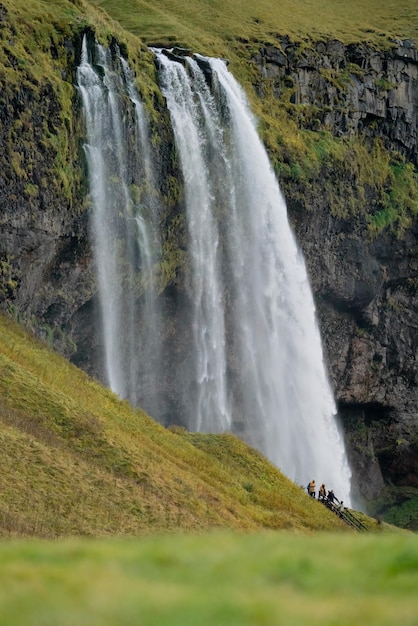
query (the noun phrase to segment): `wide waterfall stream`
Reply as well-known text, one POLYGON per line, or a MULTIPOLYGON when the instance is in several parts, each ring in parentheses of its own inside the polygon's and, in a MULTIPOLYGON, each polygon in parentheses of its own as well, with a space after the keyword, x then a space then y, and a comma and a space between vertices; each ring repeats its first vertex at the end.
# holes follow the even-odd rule
POLYGON ((157 420, 169 401, 154 390, 164 388, 157 381, 176 375, 183 367, 186 354, 188 376, 180 386, 176 407, 190 430, 209 432, 234 431, 266 455, 294 481, 304 486, 312 478, 327 484, 347 505, 350 501, 350 471, 335 416, 336 409, 325 368, 315 309, 305 265, 288 223, 286 206, 243 92, 222 60, 196 56, 178 61, 155 49, 160 87, 169 110, 184 187, 184 205, 189 263, 187 350, 177 362, 175 350, 162 359, 164 324, 168 323, 160 306, 154 276, 161 252, 157 225, 158 203, 152 195, 137 203, 134 189, 156 185, 147 133, 146 117, 126 62, 96 43, 93 62, 85 41, 78 76, 87 129, 86 151, 93 209, 92 230, 100 296, 108 385, 121 396, 146 408, 157 420), (142 276, 140 284, 134 277, 127 285, 125 277, 130 267, 142 276))

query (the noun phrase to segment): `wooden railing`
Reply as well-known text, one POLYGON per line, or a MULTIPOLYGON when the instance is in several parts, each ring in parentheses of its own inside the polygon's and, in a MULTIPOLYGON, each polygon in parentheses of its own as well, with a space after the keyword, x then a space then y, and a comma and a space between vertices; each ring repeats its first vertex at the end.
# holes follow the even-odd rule
POLYGON ((342 504, 337 498, 332 502, 327 498, 320 500, 323 504, 342 519, 346 523, 357 530, 361 532, 367 532, 368 528, 353 514, 351 510, 343 506, 342 504))

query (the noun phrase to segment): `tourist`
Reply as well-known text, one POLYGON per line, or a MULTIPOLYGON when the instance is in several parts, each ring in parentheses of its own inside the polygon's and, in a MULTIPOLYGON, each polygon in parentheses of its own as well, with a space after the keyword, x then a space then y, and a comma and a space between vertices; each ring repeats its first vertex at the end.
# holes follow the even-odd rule
POLYGON ((313 480, 308 484, 307 489, 308 493, 311 497, 315 498, 316 496, 316 485, 315 480, 313 480))

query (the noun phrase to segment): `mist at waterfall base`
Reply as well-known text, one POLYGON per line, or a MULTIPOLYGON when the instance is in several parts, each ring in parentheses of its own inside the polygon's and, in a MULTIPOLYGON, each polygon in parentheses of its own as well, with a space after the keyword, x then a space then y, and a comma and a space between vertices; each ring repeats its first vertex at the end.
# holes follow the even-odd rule
POLYGON ((326 372, 313 299, 303 259, 289 226, 285 203, 243 92, 222 60, 195 56, 178 62, 159 50, 154 50, 160 87, 169 111, 184 188, 184 214, 186 220, 188 267, 185 283, 187 310, 183 312, 187 350, 167 348, 164 330, 170 323, 158 292, 158 272, 162 251, 157 225, 161 207, 151 194, 135 199, 132 189, 152 189, 155 183, 145 112, 124 59, 97 44, 89 48, 84 40, 78 80, 86 123, 87 140, 85 148, 89 171, 92 206, 92 232, 102 314, 102 327, 108 385, 120 396, 148 410, 154 418, 162 420, 166 407, 173 407, 190 430, 215 433, 233 431, 262 452, 290 478, 304 487, 312 478, 327 485, 349 505, 351 475, 336 417, 336 408, 326 372), (172 403, 161 381, 174 376, 177 398, 172 403))

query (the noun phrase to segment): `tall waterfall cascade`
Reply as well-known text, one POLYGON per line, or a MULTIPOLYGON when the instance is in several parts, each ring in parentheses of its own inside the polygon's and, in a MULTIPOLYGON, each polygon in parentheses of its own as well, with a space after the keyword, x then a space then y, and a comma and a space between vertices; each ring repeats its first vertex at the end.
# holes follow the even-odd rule
POLYGON ((160 255, 155 205, 149 199, 137 203, 132 196, 132 187, 151 188, 155 183, 143 109, 126 62, 120 56, 115 64, 106 50, 96 44, 94 63, 84 41, 78 79, 85 115, 87 135, 86 148, 93 211, 92 228, 100 295, 108 383, 115 392, 150 411, 155 418, 160 419, 158 401, 142 390, 154 387, 164 396, 161 381, 181 371, 187 359, 187 375, 178 386, 177 411, 190 430, 218 433, 231 430, 257 448, 294 481, 304 486, 313 478, 333 488, 338 497, 349 505, 351 475, 336 417, 336 408, 326 371, 313 300, 304 261, 288 223, 286 206, 243 92, 222 60, 195 56, 177 60, 162 50, 154 50, 160 87, 169 111, 183 186, 188 258, 187 295, 187 349, 177 363, 176 351, 163 349, 166 320, 155 291, 153 274, 160 255), (139 259, 143 284, 123 284, 121 273, 136 255, 139 259), (140 343, 136 337, 138 326, 142 329, 140 343), (127 130, 127 116, 135 121, 127 130))
POLYGON ((85 148, 88 168, 92 209, 91 231, 98 282, 104 352, 104 366, 108 384, 113 391, 136 404, 142 403, 151 412, 158 411, 158 401, 150 392, 145 396, 141 388, 146 384, 148 389, 156 387, 154 377, 159 369, 159 313, 155 306, 155 267, 160 255, 159 237, 156 228, 159 207, 152 191, 155 184, 147 121, 143 106, 134 86, 134 78, 129 67, 117 49, 116 54, 96 42, 89 50, 87 38, 83 39, 81 61, 76 74, 82 101, 87 133, 85 148), (140 355, 145 353, 153 356, 147 361, 152 366, 145 369, 140 355))

